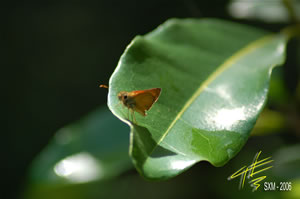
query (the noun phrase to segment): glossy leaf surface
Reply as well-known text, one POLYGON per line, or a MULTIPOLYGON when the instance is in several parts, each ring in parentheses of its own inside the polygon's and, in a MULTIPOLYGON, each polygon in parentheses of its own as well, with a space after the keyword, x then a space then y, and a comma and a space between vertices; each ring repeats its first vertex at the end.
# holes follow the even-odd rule
POLYGON ((143 176, 153 179, 162 179, 174 176, 182 172, 196 163, 203 160, 208 161, 215 166, 222 166, 238 153, 247 140, 250 133, 266 101, 271 72, 274 66, 282 64, 285 58, 285 46, 287 38, 282 34, 271 34, 265 31, 234 23, 213 19, 171 19, 152 32, 143 36, 137 36, 127 48, 110 80, 108 102, 109 107, 115 115, 131 126, 131 133, 130 154, 137 169, 143 176), (158 87, 163 89, 159 98, 145 117, 135 113, 137 123, 129 122, 127 108, 119 105, 117 94, 121 91, 141 90, 158 87))

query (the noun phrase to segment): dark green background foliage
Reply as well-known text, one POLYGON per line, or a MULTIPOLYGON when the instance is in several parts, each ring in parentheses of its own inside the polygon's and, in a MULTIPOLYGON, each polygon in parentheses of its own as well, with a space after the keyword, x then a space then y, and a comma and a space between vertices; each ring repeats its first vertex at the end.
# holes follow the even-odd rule
POLYGON ((251 137, 237 156, 223 167, 216 168, 205 162, 200 162, 184 173, 170 180, 162 182, 147 182, 134 170, 128 155, 129 128, 110 114, 107 110, 98 107, 106 107, 107 91, 97 88, 97 79, 106 84, 126 47, 136 35, 145 35, 170 18, 190 18, 213 17, 246 24, 267 30, 277 32, 290 22, 266 23, 258 20, 238 19, 229 16, 227 8, 229 1, 214 0, 210 1, 191 0, 183 1, 165 1, 161 0, 143 1, 108 1, 96 0, 71 2, 62 0, 58 2, 36 1, 16 2, 7 1, 1 5, 1 27, 2 95, 3 128, 1 132, 1 143, 2 149, 0 198, 70 198, 74 199, 107 198, 197 198, 201 197, 242 198, 252 197, 249 188, 238 192, 238 180, 227 181, 227 177, 242 166, 251 162, 253 157, 259 150, 263 151, 263 157, 272 156, 281 167, 267 172, 268 181, 291 181, 297 179, 293 184, 298 192, 283 193, 262 191, 254 193, 256 197, 293 198, 293 193, 299 193, 299 155, 294 151, 299 151, 299 114, 300 92, 298 81, 300 56, 299 41, 295 39, 288 45, 286 62, 283 67, 276 69, 272 76, 268 104, 252 134, 261 135, 251 137), (101 167, 106 174, 92 182, 82 183, 71 183, 54 175, 52 167, 63 158, 75 153, 91 154, 105 162, 101 167), (56 142, 61 129, 70 130, 70 137, 73 141, 68 144, 60 145, 56 142), (114 129, 124 129, 118 137, 117 131, 106 126, 104 131, 97 133, 97 127, 114 122, 114 129))

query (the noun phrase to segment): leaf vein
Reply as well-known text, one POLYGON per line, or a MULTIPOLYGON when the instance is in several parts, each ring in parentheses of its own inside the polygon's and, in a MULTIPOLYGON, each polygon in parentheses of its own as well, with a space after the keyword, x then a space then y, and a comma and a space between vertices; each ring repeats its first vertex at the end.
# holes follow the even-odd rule
POLYGON ((171 123, 166 131, 157 142, 157 143, 150 154, 154 151, 157 146, 161 143, 168 134, 178 120, 184 113, 188 108, 196 99, 209 84, 213 81, 223 72, 231 66, 240 59, 247 54, 251 52, 260 46, 261 46, 273 39, 274 35, 275 34, 268 34, 268 35, 253 41, 240 50, 235 53, 230 57, 227 59, 202 83, 192 96, 185 104, 181 110, 180 110, 175 118, 171 123))

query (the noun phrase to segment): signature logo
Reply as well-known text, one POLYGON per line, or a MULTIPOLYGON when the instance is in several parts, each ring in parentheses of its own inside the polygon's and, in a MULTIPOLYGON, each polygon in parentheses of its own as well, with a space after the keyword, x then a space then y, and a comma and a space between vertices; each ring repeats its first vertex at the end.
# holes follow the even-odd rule
POLYGON ((275 161, 271 159, 271 156, 261 160, 258 160, 260 155, 262 151, 259 151, 255 156, 253 160, 253 163, 249 166, 244 166, 240 169, 227 178, 229 179, 227 180, 231 180, 236 178, 240 176, 240 180, 239 189, 245 188, 244 187, 245 181, 247 175, 247 179, 249 179, 250 186, 253 187, 252 191, 256 191, 260 186, 260 184, 258 184, 268 176, 261 176, 254 178, 254 176, 273 167, 272 165, 267 167, 266 166, 272 162, 275 161), (257 168, 261 168, 260 170, 257 168), (262 168, 260 167, 265 166, 262 168))

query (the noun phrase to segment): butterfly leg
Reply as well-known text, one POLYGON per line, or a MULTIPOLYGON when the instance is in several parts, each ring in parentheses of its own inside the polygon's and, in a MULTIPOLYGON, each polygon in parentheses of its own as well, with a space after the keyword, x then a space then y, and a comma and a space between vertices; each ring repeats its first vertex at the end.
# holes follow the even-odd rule
POLYGON ((137 124, 137 122, 135 117, 135 113, 132 109, 133 121, 133 122, 137 124))
POLYGON ((128 107, 128 117, 127 117, 130 122, 130 109, 128 107))

